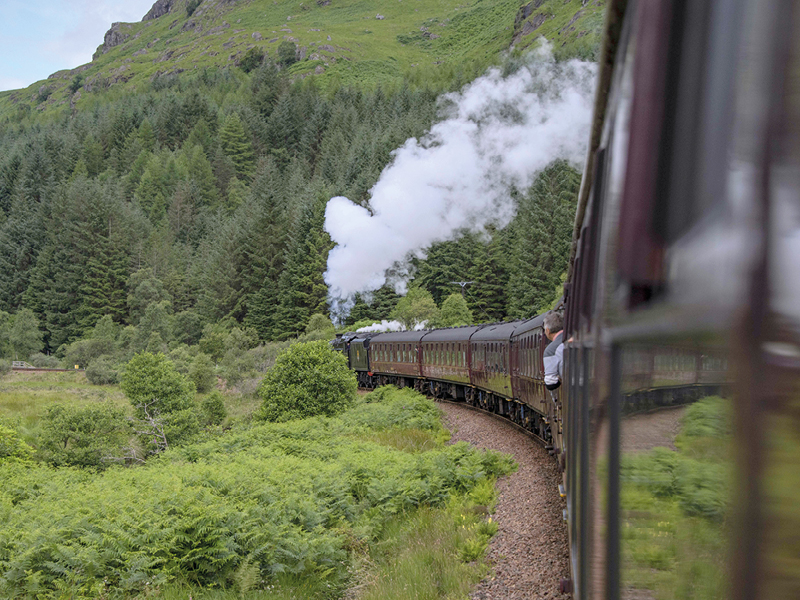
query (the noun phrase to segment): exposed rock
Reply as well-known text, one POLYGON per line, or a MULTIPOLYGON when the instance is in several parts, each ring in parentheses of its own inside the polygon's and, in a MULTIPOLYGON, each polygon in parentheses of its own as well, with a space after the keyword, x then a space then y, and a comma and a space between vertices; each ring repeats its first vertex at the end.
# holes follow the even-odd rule
POLYGON ((522 38, 531 34, 543 24, 547 20, 547 16, 543 13, 538 13, 531 19, 523 22, 521 30, 518 30, 512 39, 512 47, 518 43, 522 38))
POLYGON ((148 12, 142 19, 143 22, 158 18, 170 12, 177 0, 156 0, 156 1, 148 12))
POLYGON ((321 31, 321 29, 317 28, 312 28, 308 31, 313 32, 317 32, 321 31))
POLYGON ((328 41, 332 41, 330 40, 332 39, 330 35, 328 35, 327 38, 328 41))
POLYGON ((204 35, 213 35, 218 34, 222 32, 226 29, 230 28, 230 25, 226 23, 223 24, 212 28, 208 30, 208 32, 204 35))
POLYGON ((324 67, 320 65, 319 65, 315 68, 314 73, 318 75, 320 74, 323 74, 325 71, 324 67))
POLYGON ((137 51, 135 51, 132 55, 133 57, 143 55, 147 53, 147 50, 145 49, 141 49, 137 51))
POLYGON ((385 18, 386 17, 380 14, 377 14, 375 18, 375 19, 380 20, 384 20, 385 18))
POLYGON ((534 0, 529 3, 521 7, 518 12, 516 16, 514 25, 515 31, 519 29, 523 22, 538 8, 543 4, 543 0, 534 0))
POLYGON ((331 0, 317 0, 317 4, 320 6, 326 6, 331 4, 331 0))
POLYGON ((567 24, 559 31, 559 35, 567 33, 569 31, 574 31, 576 27, 573 27, 574 23, 582 16, 584 10, 578 10, 575 14, 567 24))
POLYGON ((276 38, 278 37, 270 39, 268 43, 273 43, 279 40, 281 38, 276 38))
POLYGON ((333 46, 329 45, 320 45, 319 48, 321 50, 333 53, 334 51, 335 53, 335 49, 333 46))
POLYGON ((251 37, 255 40, 258 41, 262 40, 262 34, 259 32, 253 32, 251 37))
POLYGON ((298 56, 298 60, 302 61, 306 59, 307 53, 307 47, 304 46, 299 48, 297 56, 298 56))
POLYGON ((168 60, 173 56, 174 52, 173 50, 166 50, 157 58, 153 61, 154 63, 159 62, 164 62, 168 60))
POLYGON ((179 21, 176 19, 169 25, 168 29, 172 29, 177 25, 179 21))
POLYGON ((181 28, 181 33, 192 29, 198 32, 202 31, 202 24, 191 19, 184 23, 184 24, 181 28))
POLYGON ((123 31, 124 29, 131 30, 131 25, 127 23, 115 22, 105 34, 104 38, 104 42, 96 51, 93 56, 93 61, 102 54, 105 54, 108 50, 125 42, 130 37, 130 33, 123 31))

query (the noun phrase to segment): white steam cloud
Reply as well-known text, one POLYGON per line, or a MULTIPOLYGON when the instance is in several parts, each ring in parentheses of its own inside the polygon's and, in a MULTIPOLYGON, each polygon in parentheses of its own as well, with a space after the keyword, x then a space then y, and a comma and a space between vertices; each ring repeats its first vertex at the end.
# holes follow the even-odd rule
POLYGON ((441 100, 445 116, 422 140, 411 139, 393 153, 393 160, 372 190, 368 209, 341 197, 332 198, 327 205, 325 227, 337 246, 330 252, 325 280, 335 304, 358 293, 377 289, 387 282, 387 271, 391 270, 395 287, 402 291, 408 274, 408 258, 422 255, 431 244, 454 238, 460 229, 482 230, 488 223, 507 224, 513 216, 514 207, 510 192, 513 187, 525 189, 539 172, 555 159, 565 159, 580 167, 584 158, 589 135, 596 65, 576 60, 556 64, 547 44, 530 55, 528 63, 506 78, 495 68, 457 93, 446 94, 441 100))
POLYGON ((374 323, 370 326, 362 327, 356 330, 357 333, 386 332, 402 331, 406 328, 398 321, 391 321, 383 320, 379 323, 374 323))

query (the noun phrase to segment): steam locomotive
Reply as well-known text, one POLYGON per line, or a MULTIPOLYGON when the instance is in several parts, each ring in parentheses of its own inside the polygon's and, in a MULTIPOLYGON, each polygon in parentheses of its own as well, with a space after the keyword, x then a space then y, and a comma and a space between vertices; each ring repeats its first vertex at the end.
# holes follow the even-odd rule
POLYGON ((338 340, 365 387, 390 383, 473 404, 503 415, 531 431, 556 455, 563 470, 572 576, 561 585, 577 599, 713 598, 741 600, 800 598, 800 3, 789 0, 608 0, 591 138, 580 190, 565 294, 564 375, 558 398, 544 388, 542 315, 525 321, 429 331, 345 336, 338 340))

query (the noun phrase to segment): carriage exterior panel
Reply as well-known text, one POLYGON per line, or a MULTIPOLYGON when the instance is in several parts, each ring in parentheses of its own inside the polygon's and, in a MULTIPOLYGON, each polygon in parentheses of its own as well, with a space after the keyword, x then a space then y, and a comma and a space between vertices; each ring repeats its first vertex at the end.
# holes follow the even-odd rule
POLYGON ((435 330, 432 331, 421 340, 422 366, 422 373, 425 378, 429 379, 466 385, 470 385, 470 338, 481 326, 473 326, 435 330))
POLYGON ((543 325, 544 315, 540 315, 522 323, 514 332, 511 347, 511 371, 512 385, 516 399, 543 414, 547 414, 549 395, 544 385, 543 353, 548 341, 544 333, 543 325))
POLYGON ((387 333, 376 335, 371 341, 372 352, 371 357, 371 364, 372 372, 379 374, 418 378, 422 376, 421 370, 420 341, 429 331, 425 330, 387 333))
POLYGON ((514 394, 510 372, 510 355, 511 339, 515 329, 522 321, 486 325, 474 333, 470 339, 471 367, 472 385, 505 398, 513 398, 514 394))

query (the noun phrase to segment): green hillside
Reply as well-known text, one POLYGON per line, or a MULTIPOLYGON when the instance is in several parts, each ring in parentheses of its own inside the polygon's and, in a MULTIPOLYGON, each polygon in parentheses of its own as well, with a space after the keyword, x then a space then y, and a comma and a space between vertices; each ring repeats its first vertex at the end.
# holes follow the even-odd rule
POLYGON ((144 89, 158 77, 238 64, 248 51, 264 54, 268 60, 281 62, 280 45, 294 44, 294 63, 286 66, 293 77, 317 76, 321 86, 336 84, 367 86, 418 77, 424 79, 432 72, 451 70, 468 62, 482 67, 495 62, 502 51, 525 48, 541 35, 553 41, 557 55, 596 59, 604 1, 596 0, 584 6, 585 0, 533 0, 527 3, 516 0, 399 0, 390 3, 367 0, 202 0, 158 0, 153 8, 168 13, 136 23, 117 23, 110 29, 90 64, 59 72, 22 90, 0 93, 0 117, 24 116, 34 111, 47 113, 67 109, 77 110, 92 105, 92 97, 110 88, 125 92, 144 89))

